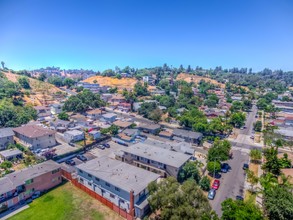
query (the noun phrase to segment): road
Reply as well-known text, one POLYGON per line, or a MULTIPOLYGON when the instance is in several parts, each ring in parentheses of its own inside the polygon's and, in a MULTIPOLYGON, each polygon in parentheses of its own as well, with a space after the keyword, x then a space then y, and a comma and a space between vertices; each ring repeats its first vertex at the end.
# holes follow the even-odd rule
POLYGON ((255 123, 256 119, 255 117, 257 113, 257 107, 254 105, 253 105, 251 110, 252 111, 248 112, 245 125, 246 127, 245 129, 241 130, 240 129, 240 134, 248 135, 251 136, 253 129, 253 124, 255 123))
POLYGON ((244 196, 244 192, 245 174, 244 170, 242 169, 243 163, 247 163, 249 159, 249 157, 247 153, 239 151, 240 150, 233 150, 233 159, 228 161, 229 166, 230 164, 231 170, 227 173, 222 174, 222 176, 220 180, 220 186, 216 194, 215 199, 210 201, 210 203, 214 211, 220 216, 222 215, 221 206, 221 204, 225 199, 230 198, 234 199, 238 195, 244 196))

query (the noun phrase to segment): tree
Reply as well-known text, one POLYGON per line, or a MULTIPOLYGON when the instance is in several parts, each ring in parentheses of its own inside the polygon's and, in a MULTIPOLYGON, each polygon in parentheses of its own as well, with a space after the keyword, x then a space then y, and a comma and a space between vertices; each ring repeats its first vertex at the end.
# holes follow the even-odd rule
POLYGON ((220 140, 216 139, 212 147, 209 149, 207 157, 209 162, 218 161, 225 161, 229 159, 230 152, 231 148, 231 143, 227 140, 220 140))
POLYGON ((292 191, 289 190, 284 187, 278 186, 272 188, 264 193, 264 206, 265 212, 269 218, 269 219, 276 220, 282 220, 293 219, 293 196, 292 191))
POLYGON ((264 152, 265 160, 266 158, 264 165, 263 163, 262 169, 275 175, 280 175, 280 169, 281 169, 278 157, 277 156, 278 152, 276 148, 270 147, 270 148, 265 150, 264 152))
POLYGON ((112 88, 112 86, 109 90, 109 94, 110 92, 112 94, 117 93, 118 89, 117 87, 112 88))
POLYGON ((149 93, 147 89, 148 86, 147 83, 142 84, 141 82, 137 82, 134 87, 134 92, 136 95, 137 96, 145 96, 149 95, 149 93))
POLYGON ((233 113, 230 118, 230 122, 234 127, 238 127, 238 128, 243 126, 245 122, 246 117, 244 113, 240 112, 235 112, 237 113, 233 113))
POLYGON ((47 77, 45 73, 41 73, 38 78, 38 80, 42 81, 46 81, 45 80, 47 77))
POLYGON ((3 61, 1 61, 2 69, 5 69, 5 62, 3 61))
POLYGON ((64 111, 62 112, 58 115, 58 119, 62 120, 69 121, 69 115, 65 112, 64 111))
POLYGON ((200 180, 199 184, 202 190, 207 191, 211 190, 210 189, 210 179, 206 176, 205 176, 200 180))
POLYGON ((247 203, 242 201, 236 200, 236 201, 229 198, 222 202, 222 209, 223 213, 221 219, 226 220, 230 220, 247 219, 260 220, 264 219, 263 215, 259 207, 252 203, 247 203))
POLYGON ((148 199, 149 204, 151 209, 155 214, 159 215, 159 219, 163 220, 176 219, 193 219, 197 220, 202 219, 204 215, 206 219, 216 219, 211 217, 213 214, 207 198, 202 191, 198 186, 195 181, 191 180, 185 181, 181 186, 174 177, 168 177, 159 183, 153 182, 149 184, 148 188, 150 195, 148 199))
POLYGON ((259 161, 262 157, 262 155, 261 150, 257 149, 252 149, 250 152, 251 161, 254 163, 259 163, 259 161))
POLYGON ((262 128, 262 122, 261 121, 257 121, 254 125, 254 130, 258 132, 261 132, 262 128))
POLYGON ((247 178, 248 182, 250 183, 252 188, 251 189, 252 192, 254 192, 254 186, 258 183, 259 179, 254 173, 254 172, 248 169, 246 170, 247 178))
POLYGON ((0 164, 0 168, 7 170, 11 168, 12 168, 12 163, 9 161, 5 161, 0 164))
POLYGON ((68 88, 72 87, 75 83, 75 81, 73 79, 69 78, 65 78, 63 81, 63 85, 64 85, 68 88))
POLYGON ((22 88, 26 89, 30 89, 30 86, 29 81, 27 77, 22 76, 18 78, 18 82, 21 86, 22 88))
POLYGON ((162 112, 159 108, 157 108, 155 109, 148 114, 148 118, 152 120, 157 123, 160 121, 163 113, 162 112))
POLYGON ((214 175, 215 174, 219 173, 221 170, 221 163, 218 161, 210 161, 209 163, 208 161, 207 168, 207 169, 209 173, 214 175))
POLYGON ((194 180, 198 183, 200 179, 200 176, 198 168, 197 163, 192 161, 190 161, 186 163, 180 171, 178 175, 178 178, 179 182, 183 182, 189 179, 193 179, 194 180))

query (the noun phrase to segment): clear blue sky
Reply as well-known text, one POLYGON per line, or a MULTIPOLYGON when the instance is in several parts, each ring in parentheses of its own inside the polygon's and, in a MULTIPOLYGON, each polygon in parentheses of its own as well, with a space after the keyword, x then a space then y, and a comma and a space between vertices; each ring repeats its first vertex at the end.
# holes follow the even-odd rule
POLYGON ((236 67, 252 67, 255 71, 267 67, 275 69, 293 70, 293 0, 193 0, 189 1, 179 0, 103 0, 0 0, 0 60, 5 62, 9 68, 18 69, 29 69, 50 66, 58 66, 62 68, 84 68, 100 70, 117 66, 147 67, 165 64, 176 66, 183 65, 200 66, 207 68, 221 65, 225 68, 236 67))

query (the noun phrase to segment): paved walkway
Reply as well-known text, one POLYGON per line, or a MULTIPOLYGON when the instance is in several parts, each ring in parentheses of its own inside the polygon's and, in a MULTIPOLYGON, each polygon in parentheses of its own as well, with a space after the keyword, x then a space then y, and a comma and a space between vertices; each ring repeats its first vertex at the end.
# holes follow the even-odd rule
POLYGON ((0 218, 1 220, 5 220, 13 216, 26 209, 30 207, 27 205, 23 205, 25 206, 17 207, 12 211, 9 210, 3 213, 1 213, 0 218))

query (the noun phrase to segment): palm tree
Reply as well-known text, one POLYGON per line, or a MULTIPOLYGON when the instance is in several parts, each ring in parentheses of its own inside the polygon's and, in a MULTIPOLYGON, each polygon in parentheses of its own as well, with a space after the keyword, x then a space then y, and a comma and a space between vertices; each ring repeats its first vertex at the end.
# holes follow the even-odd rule
POLYGON ((4 61, 1 61, 2 69, 6 68, 5 67, 5 65, 4 61))

